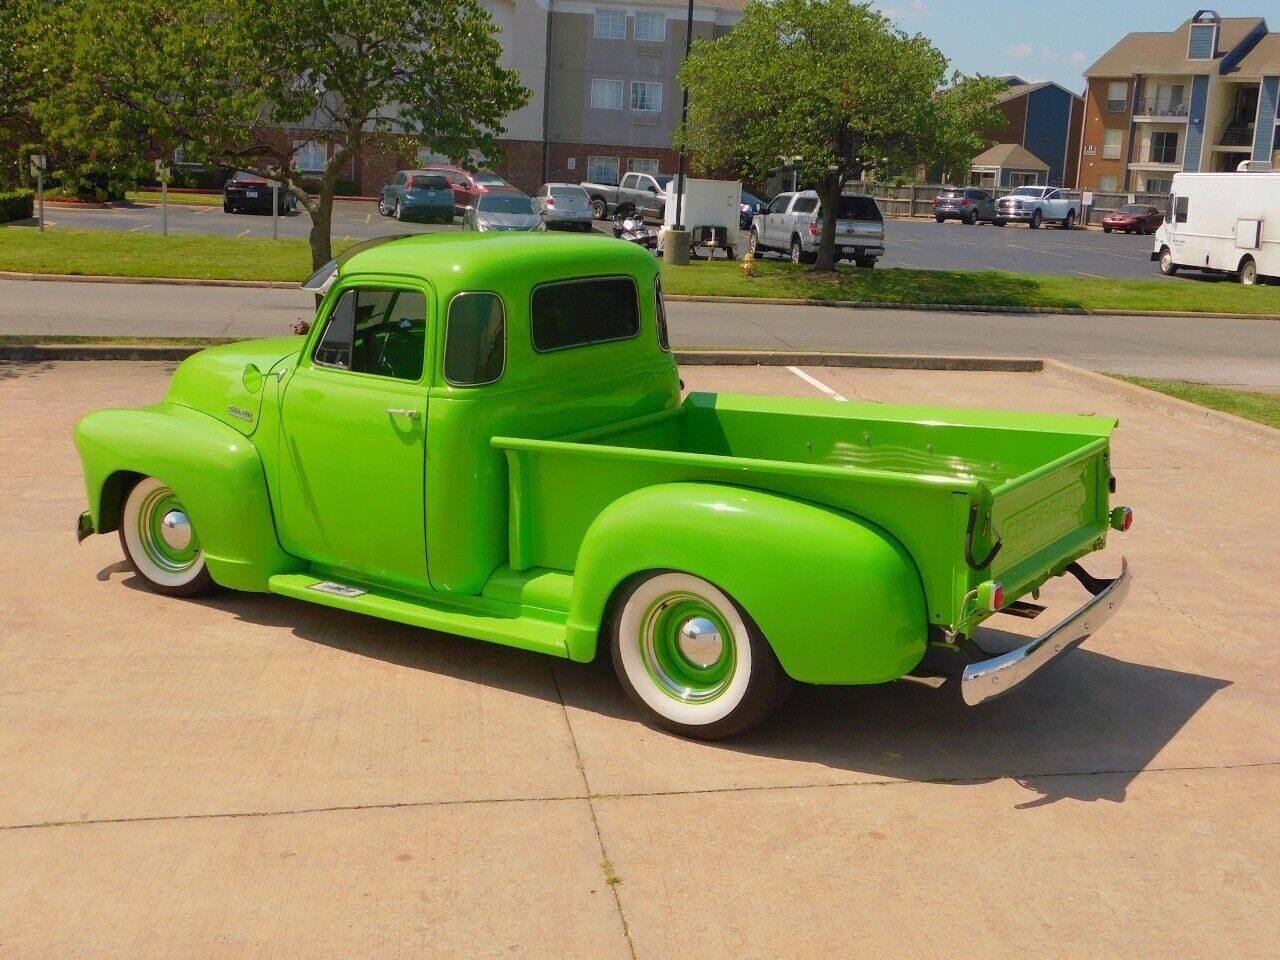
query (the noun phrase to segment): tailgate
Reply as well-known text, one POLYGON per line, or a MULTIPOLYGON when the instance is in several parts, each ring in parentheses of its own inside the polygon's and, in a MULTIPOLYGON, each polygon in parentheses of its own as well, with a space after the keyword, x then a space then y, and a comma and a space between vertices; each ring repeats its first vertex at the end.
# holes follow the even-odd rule
POLYGON ((1047 578, 1061 573, 1068 563, 1100 547, 1109 526, 1109 437, 1089 439, 1082 447, 1024 475, 1008 480, 991 491, 988 512, 990 519, 986 537, 977 537, 974 550, 980 563, 993 543, 990 531, 997 533, 1001 544, 988 572, 971 570, 975 584, 989 578, 1003 583, 1006 597, 1012 599, 1040 586, 1047 578))

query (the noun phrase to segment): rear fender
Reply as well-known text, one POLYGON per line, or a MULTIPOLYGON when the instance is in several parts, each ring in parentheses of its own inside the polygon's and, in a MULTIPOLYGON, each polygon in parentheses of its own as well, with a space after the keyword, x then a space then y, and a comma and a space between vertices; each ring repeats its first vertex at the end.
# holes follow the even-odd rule
POLYGON ((210 574, 215 582, 233 589, 264 591, 272 574, 300 571, 306 565, 282 551, 276 535, 262 463, 253 442, 228 425, 186 407, 164 403, 141 409, 108 409, 87 414, 77 426, 75 440, 83 465, 93 531, 103 533, 117 530, 124 494, 139 476, 153 476, 170 486, 185 505, 200 539, 210 574))
POLYGON ((704 483, 674 483, 647 487, 620 498, 591 524, 579 553, 569 614, 567 642, 571 659, 587 661, 595 657, 600 631, 630 577, 648 570, 676 569, 707 579, 730 594, 755 621, 790 676, 803 682, 843 684, 874 683, 895 679, 912 670, 922 658, 927 642, 927 613, 920 575, 906 550, 883 530, 858 518, 811 504, 751 489, 704 483))

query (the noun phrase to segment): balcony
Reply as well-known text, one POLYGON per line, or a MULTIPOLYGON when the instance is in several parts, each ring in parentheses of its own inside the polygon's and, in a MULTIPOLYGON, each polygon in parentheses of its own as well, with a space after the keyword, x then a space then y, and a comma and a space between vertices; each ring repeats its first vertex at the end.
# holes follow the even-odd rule
POLYGON ((1188 103, 1183 99, 1152 98, 1135 100, 1134 121, 1186 121, 1188 117, 1188 103))
POLYGON ((1145 144, 1139 148, 1130 166, 1161 169, 1181 169, 1183 165, 1183 150, 1181 145, 1171 147, 1153 144, 1145 144))

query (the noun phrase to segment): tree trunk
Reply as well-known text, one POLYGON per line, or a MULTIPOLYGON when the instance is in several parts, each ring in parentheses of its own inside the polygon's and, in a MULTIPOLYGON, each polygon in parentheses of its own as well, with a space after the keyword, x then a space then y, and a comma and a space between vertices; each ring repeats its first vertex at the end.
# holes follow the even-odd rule
POLYGON ((311 211, 312 223, 309 239, 312 256, 312 269, 316 270, 332 259, 331 230, 331 222, 333 202, 333 183, 327 178, 322 178, 318 200, 311 211))
POLYGON ((822 216, 818 251, 814 269, 818 271, 835 271, 835 248, 836 224, 844 178, 843 171, 830 169, 825 175, 820 188, 820 197, 822 216))

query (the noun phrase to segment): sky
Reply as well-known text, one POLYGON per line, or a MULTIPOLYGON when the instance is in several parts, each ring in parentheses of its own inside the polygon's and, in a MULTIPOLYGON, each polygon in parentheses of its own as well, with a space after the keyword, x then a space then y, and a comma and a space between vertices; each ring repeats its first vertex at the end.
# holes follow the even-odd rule
MULTIPOLYGON (((1150 0, 1069 0, 1065 2, 1038 0, 877 0, 872 4, 895 21, 902 31, 925 34, 950 60, 953 68, 966 73, 1013 74, 1031 82, 1050 80, 1080 94, 1085 86, 1082 72, 1128 32, 1173 30, 1196 12, 1196 6, 1150 0)), ((1213 5, 1223 17, 1264 15, 1264 8, 1273 7, 1275 0, 1254 0, 1251 4, 1235 7, 1218 3, 1213 5)), ((1272 28, 1280 26, 1280 16, 1272 16, 1272 28)))

